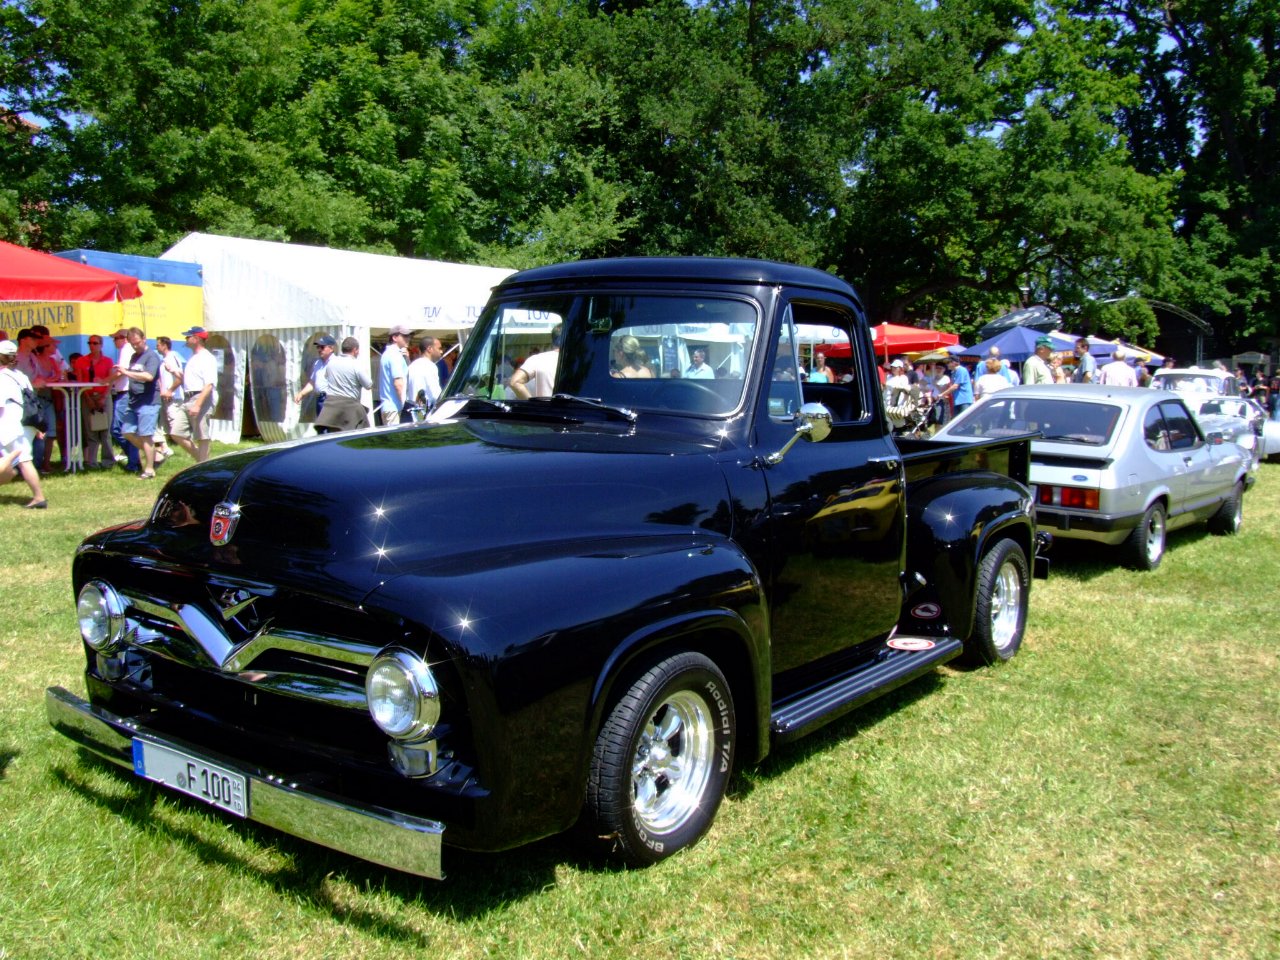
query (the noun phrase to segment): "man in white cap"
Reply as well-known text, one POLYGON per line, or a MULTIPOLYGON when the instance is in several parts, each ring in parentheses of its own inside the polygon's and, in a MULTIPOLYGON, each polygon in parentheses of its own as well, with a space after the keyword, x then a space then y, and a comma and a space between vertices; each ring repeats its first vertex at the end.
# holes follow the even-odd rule
POLYGON ((12 340, 0 341, 0 483, 7 483, 16 475, 21 476, 31 490, 32 498, 23 508, 28 509, 45 509, 47 504, 33 460, 31 442, 36 433, 35 428, 22 425, 23 389, 31 389, 30 379, 17 368, 18 343, 12 340))
POLYGON ((1113 352, 1113 360, 1101 368, 1099 372, 1099 383, 1103 385, 1125 387, 1137 387, 1138 383, 1136 374, 1133 368, 1126 363, 1126 352, 1122 346, 1117 345, 1113 352))
POLYGON ((885 381, 883 394, 886 413, 894 430, 901 430, 907 425, 906 416, 910 412, 911 390, 911 383, 905 371, 905 364, 902 359, 896 358, 889 365, 890 374, 885 381))
POLYGON ((210 424, 212 412, 216 404, 216 391, 218 375, 217 357, 205 347, 209 334, 203 327, 193 327, 183 333, 191 355, 184 368, 182 383, 184 395, 183 402, 171 408, 170 434, 172 439, 198 462, 208 460, 211 439, 210 424))
POLYGON ((411 418, 407 402, 407 376, 408 370, 407 349, 408 339, 412 332, 407 326, 397 325, 390 328, 388 342, 383 352, 380 367, 379 400, 379 408, 382 424, 387 425, 409 422, 411 418))

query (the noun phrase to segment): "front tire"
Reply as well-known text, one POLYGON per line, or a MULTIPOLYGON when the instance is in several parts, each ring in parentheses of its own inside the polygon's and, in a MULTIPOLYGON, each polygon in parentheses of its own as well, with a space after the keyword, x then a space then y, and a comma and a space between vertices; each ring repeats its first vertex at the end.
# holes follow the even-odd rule
POLYGON ((1002 539, 984 554, 977 572, 975 613, 973 632, 964 645, 964 660, 975 665, 990 665, 1011 659, 1019 649, 1024 635, 1029 599, 1029 569, 1025 553, 1013 540, 1002 539))
POLYGON ((1160 564, 1166 549, 1167 531, 1165 510, 1161 503, 1155 503, 1148 508, 1139 524, 1130 534, 1124 544, 1128 566, 1136 570, 1148 571, 1156 569, 1160 564))
POLYGON ((697 653, 681 653, 662 660, 637 679, 611 710, 598 735, 593 753, 585 813, 590 826, 616 857, 633 866, 647 866, 695 843, 707 832, 721 803, 732 765, 736 734, 736 719, 731 692, 722 672, 711 660, 697 653))
POLYGON ((1217 512, 1209 519, 1209 528, 1212 533, 1219 535, 1235 535, 1240 529, 1243 522, 1243 500, 1244 492, 1242 483, 1236 483, 1231 496, 1222 504, 1217 512))

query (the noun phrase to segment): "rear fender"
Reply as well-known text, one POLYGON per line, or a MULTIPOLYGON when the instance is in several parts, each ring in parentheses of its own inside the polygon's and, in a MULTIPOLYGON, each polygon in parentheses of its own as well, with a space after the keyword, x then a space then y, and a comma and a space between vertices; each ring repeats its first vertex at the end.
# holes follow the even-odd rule
POLYGON ((1022 549, 1030 565, 1035 557, 1035 535, 1030 494, 1024 485, 1004 475, 967 473, 938 476, 913 484, 909 496, 904 594, 905 601, 898 629, 912 634, 968 637, 973 625, 977 568, 981 558, 997 539, 1012 538, 1022 549))

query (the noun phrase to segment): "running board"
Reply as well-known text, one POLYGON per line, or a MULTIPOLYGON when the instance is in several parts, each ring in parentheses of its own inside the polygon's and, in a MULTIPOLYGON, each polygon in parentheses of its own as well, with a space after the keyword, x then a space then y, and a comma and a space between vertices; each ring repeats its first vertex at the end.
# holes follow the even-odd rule
POLYGON ((957 656, 962 650, 962 643, 952 637, 932 641, 934 645, 928 650, 911 651, 886 648, 874 659, 820 687, 812 688, 775 705, 771 716, 770 729, 775 742, 786 742, 804 735, 855 708, 897 688, 957 656))

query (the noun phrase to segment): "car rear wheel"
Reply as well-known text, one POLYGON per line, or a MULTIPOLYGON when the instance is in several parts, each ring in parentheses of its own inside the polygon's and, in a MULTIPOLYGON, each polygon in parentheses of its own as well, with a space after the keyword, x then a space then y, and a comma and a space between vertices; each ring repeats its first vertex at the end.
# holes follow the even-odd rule
POLYGON ((1161 503, 1155 503, 1149 507, 1138 526, 1131 532, 1125 543, 1127 565, 1136 570, 1153 570, 1158 567, 1163 557, 1166 547, 1167 534, 1165 509, 1161 503))
POLYGON ((1236 483, 1231 496, 1225 501, 1209 521, 1209 528, 1211 532, 1220 535, 1233 535, 1240 530, 1243 520, 1243 500, 1244 492, 1242 483, 1236 483))
POLYGON ((1029 597, 1029 570, 1025 553, 1013 540, 1003 539, 996 544, 983 556, 976 578, 976 602, 973 632, 964 645, 965 659, 976 666, 1010 660, 1020 648, 1025 628, 1029 597))
POLYGON ((686 652, 663 659, 638 678, 614 706, 598 734, 592 760, 585 812, 595 836, 608 845, 611 853, 628 864, 645 867, 695 843, 708 831, 723 797, 733 760, 736 721, 731 690, 719 668, 705 656, 686 652))

